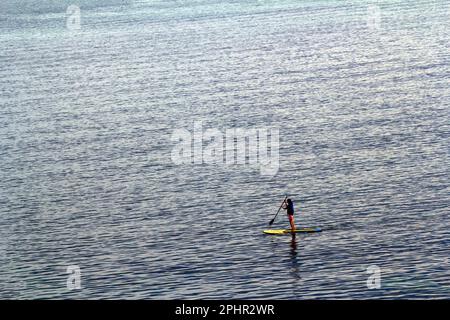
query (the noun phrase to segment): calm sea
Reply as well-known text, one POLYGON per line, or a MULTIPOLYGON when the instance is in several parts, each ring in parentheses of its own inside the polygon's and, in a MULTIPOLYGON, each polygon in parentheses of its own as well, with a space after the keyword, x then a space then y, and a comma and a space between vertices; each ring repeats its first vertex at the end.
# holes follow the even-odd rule
MULTIPOLYGON (((98 1, 2 0, 0 4, 0 297, 8 299, 124 298, 129 299, 327 299, 450 298, 449 159, 450 66, 449 1, 300 1, 286 0, 98 1), (192 132, 200 120, 204 130, 279 129, 279 168, 275 175, 262 175, 257 165, 179 164, 172 161, 172 133, 182 129, 192 132), (297 226, 321 226, 325 231, 296 237, 263 235, 286 193, 295 201, 297 226)), ((289 224, 283 211, 272 227, 285 229, 289 224)))

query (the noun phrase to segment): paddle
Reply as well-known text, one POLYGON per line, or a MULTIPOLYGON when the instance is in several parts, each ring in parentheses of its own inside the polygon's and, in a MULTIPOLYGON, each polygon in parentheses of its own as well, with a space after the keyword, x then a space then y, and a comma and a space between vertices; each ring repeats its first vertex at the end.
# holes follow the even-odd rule
POLYGON ((269 223, 270 227, 274 222, 274 221, 282 207, 288 197, 286 195, 285 198, 280 206, 280 207, 277 212, 275 216, 269 223))

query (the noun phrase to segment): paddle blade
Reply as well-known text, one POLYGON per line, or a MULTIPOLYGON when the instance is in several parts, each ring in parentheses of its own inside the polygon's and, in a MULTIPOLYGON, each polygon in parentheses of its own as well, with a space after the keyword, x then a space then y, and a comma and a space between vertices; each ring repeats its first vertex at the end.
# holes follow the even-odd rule
POLYGON ((274 219, 273 219, 269 222, 269 226, 270 226, 274 223, 274 219))

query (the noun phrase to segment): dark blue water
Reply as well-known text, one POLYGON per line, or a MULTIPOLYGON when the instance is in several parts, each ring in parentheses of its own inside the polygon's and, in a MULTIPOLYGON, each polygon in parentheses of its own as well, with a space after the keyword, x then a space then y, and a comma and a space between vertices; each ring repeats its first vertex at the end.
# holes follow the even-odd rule
MULTIPOLYGON (((188 299, 212 298, 235 299, 412 298, 450 298, 449 163, 449 72, 449 4, 445 1, 210 1, 81 1, 81 29, 66 28, 66 9, 73 1, 6 1, 0 3, 0 298, 65 298, 188 299), (274 176, 263 176, 258 168, 241 165, 176 165, 171 159, 173 131, 183 128, 193 132, 194 122, 202 120, 205 129, 256 128, 280 128, 279 169, 274 176), (322 226, 325 232, 295 237, 262 235, 286 193, 295 200, 297 226, 322 226), (81 271, 81 290, 67 289, 67 266, 78 266, 81 271), (367 268, 379 267, 382 287, 369 290, 367 268)), ((277 219, 273 228, 286 228, 289 224, 283 212, 277 219)))

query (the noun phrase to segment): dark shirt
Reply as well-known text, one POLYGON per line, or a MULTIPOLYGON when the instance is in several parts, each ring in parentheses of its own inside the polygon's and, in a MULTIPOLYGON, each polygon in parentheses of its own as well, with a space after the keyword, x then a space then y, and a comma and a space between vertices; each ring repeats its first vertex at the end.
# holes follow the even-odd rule
POLYGON ((294 207, 292 202, 289 204, 287 204, 287 214, 290 215, 294 215, 294 207))

